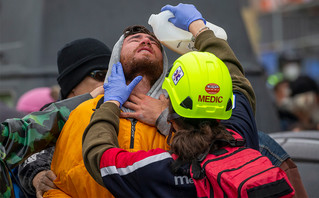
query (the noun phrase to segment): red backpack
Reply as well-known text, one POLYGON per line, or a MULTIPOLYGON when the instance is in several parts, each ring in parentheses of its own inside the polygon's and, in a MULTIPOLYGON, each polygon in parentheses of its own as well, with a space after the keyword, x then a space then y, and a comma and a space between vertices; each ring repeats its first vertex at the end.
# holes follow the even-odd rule
POLYGON ((235 142, 227 142, 230 144, 221 149, 209 154, 204 154, 202 158, 203 160, 198 160, 197 163, 192 162, 191 170, 190 172, 197 190, 197 197, 214 197, 218 198, 223 197, 236 197, 240 198, 255 197, 292 197, 294 194, 294 190, 288 179, 285 172, 278 167, 273 166, 270 160, 266 156, 262 156, 259 151, 249 148, 243 147, 244 141, 240 135, 233 131, 230 131, 235 139, 235 142))

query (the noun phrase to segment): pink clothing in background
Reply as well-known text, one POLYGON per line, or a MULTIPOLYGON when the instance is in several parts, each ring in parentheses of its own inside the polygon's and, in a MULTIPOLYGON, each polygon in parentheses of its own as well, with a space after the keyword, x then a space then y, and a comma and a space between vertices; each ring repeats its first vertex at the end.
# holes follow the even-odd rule
POLYGON ((51 94, 51 88, 49 87, 39 87, 41 88, 36 88, 29 91, 23 94, 19 99, 17 103, 16 108, 18 111, 26 113, 30 113, 35 111, 39 111, 44 105, 55 101, 52 97, 51 94))

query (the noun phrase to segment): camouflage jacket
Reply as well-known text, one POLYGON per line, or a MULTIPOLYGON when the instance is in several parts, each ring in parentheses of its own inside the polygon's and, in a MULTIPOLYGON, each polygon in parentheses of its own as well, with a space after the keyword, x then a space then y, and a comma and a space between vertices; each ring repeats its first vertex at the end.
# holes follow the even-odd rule
POLYGON ((57 139, 71 111, 82 102, 92 98, 90 94, 86 94, 54 103, 53 103, 44 110, 42 111, 30 113, 21 119, 14 118, 5 120, 0 127, 1 131, 0 138, 0 197, 14 197, 11 179, 9 175, 9 169, 13 168, 33 153, 38 152, 53 144, 57 139))

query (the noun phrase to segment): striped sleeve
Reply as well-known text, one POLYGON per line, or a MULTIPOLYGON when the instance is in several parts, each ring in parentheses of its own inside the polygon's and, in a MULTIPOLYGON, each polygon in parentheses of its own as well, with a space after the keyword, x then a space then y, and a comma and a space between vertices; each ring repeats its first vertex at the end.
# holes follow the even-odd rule
POLYGON ((165 159, 172 158, 169 153, 162 149, 155 149, 148 151, 129 152, 123 149, 117 148, 113 148, 105 151, 101 158, 100 167, 102 177, 113 174, 126 175, 131 173, 150 164, 155 163, 161 161, 165 159))
POLYGON ((161 178, 165 172, 169 171, 168 165, 173 159, 169 153, 162 149, 157 149, 146 151, 129 152, 125 150, 118 148, 112 148, 105 151, 102 156, 100 163, 100 170, 104 185, 115 197, 140 197, 145 196, 145 190, 146 186, 154 186, 150 183, 153 183, 156 187, 156 178, 161 178))

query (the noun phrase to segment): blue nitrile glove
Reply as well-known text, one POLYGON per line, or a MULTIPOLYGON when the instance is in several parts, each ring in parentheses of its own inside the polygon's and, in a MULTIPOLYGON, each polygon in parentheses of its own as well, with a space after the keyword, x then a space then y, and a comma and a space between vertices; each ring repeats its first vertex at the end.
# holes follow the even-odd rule
POLYGON ((169 21, 175 25, 175 26, 187 31, 189 30, 189 26, 193 21, 201 19, 206 25, 206 20, 202 17, 201 13, 197 10, 195 6, 191 4, 184 4, 180 3, 176 6, 167 5, 162 8, 161 11, 169 10, 170 11, 174 14, 175 17, 169 18, 169 21))
POLYGON ((124 104, 130 95, 135 86, 142 80, 142 76, 138 76, 128 85, 126 85, 126 82, 122 66, 120 62, 117 63, 113 65, 111 74, 108 79, 108 83, 105 83, 103 87, 104 87, 104 102, 111 100, 114 100, 119 102, 120 103, 120 107, 124 104))

